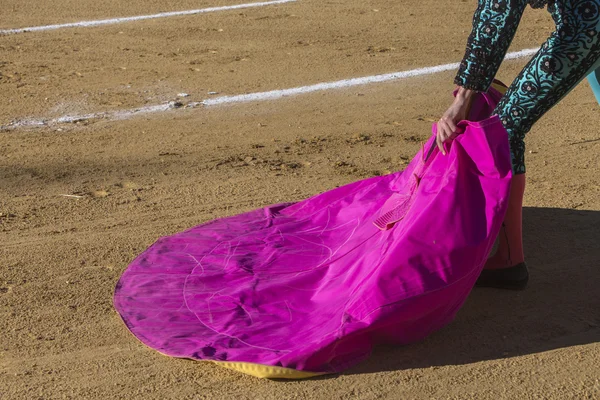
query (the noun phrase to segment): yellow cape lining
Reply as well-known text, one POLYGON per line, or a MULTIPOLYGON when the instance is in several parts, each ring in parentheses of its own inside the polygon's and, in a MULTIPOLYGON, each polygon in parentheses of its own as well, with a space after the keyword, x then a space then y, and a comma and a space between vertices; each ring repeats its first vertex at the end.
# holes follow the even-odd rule
POLYGON ((303 379, 328 374, 323 372, 310 372, 275 366, 271 366, 253 363, 243 362, 230 362, 212 361, 215 363, 223 367, 230 369, 260 378, 293 379, 303 379))

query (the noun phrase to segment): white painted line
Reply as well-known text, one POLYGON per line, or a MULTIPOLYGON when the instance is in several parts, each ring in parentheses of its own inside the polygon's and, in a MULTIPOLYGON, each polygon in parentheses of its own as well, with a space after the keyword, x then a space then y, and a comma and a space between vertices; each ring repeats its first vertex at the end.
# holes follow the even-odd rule
MULTIPOLYGON (((332 89, 346 88, 354 86, 363 85, 438 73, 459 68, 459 63, 453 63, 436 66, 385 74, 336 81, 287 89, 230 96, 223 96, 196 102, 189 102, 185 104, 172 102, 167 104, 163 104, 110 112, 103 112, 74 116, 64 116, 52 119, 30 119, 14 121, 4 126, 0 126, 0 131, 16 129, 22 127, 38 127, 77 122, 94 119, 117 120, 124 120, 140 114, 156 113, 181 108, 195 108, 199 106, 211 106, 223 104, 271 100, 294 95, 332 89)), ((539 48, 522 50, 517 52, 508 53, 504 59, 517 59, 535 54, 539 48)))
POLYGON ((75 115, 67 115, 51 119, 35 119, 31 118, 27 119, 14 121, 4 126, 0 126, 0 131, 20 128, 33 127, 42 127, 51 126, 68 123, 76 123, 94 119, 117 120, 121 120, 128 119, 136 115, 161 112, 176 108, 172 103, 162 104, 123 110, 108 112, 103 112, 75 115))
POLYGON ((509 60, 516 59, 528 56, 532 56, 533 55, 539 51, 539 48, 533 48, 531 49, 526 49, 519 51, 508 53, 505 56, 504 60, 509 60))
POLYGON ((271 1, 216 7, 201 9, 167 12, 155 14, 98 20, 85 21, 70 23, 49 25, 0 30, 0 34, 14 34, 39 31, 54 30, 65 28, 84 27, 90 27, 136 21, 169 17, 191 15, 220 11, 263 6, 293 2, 298 0, 275 0, 271 1))
MULTIPOLYGON (((426 75, 452 70, 458 69, 459 63, 448 64, 411 70, 380 75, 370 76, 337 81, 287 89, 231 96, 224 96, 212 99, 205 100, 201 103, 207 106, 229 103, 270 100, 277 99, 288 96, 313 92, 317 91, 349 87, 406 78, 415 76, 426 75)), ((539 49, 527 49, 507 54, 505 59, 515 59, 535 54, 539 49)))

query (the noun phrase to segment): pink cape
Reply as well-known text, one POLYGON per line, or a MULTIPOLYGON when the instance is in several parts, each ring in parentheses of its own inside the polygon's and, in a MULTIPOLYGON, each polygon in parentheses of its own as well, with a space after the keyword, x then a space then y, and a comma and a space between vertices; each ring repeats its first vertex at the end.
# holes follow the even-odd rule
POLYGON ((423 338, 451 321, 473 287, 498 233, 506 210, 511 174, 511 166, 507 133, 497 116, 488 117, 501 95, 492 87, 488 93, 478 95, 468 120, 459 123, 464 132, 446 146, 449 155, 442 156, 436 148, 426 157, 435 140, 433 136, 404 171, 358 181, 295 203, 279 204, 208 222, 172 236, 161 238, 131 263, 116 285, 114 304, 130 331, 142 342, 166 355, 203 360, 247 362, 314 372, 339 372, 368 357, 373 346, 379 343, 406 344, 423 338))

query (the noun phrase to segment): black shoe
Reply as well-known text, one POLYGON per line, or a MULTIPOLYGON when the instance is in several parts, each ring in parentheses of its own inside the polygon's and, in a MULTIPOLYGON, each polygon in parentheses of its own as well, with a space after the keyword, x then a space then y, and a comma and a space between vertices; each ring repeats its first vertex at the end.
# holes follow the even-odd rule
POLYGON ((481 287, 489 287, 503 289, 520 290, 524 289, 527 285, 529 277, 528 270, 525 262, 524 262, 508 268, 482 270, 482 271, 475 285, 481 287))

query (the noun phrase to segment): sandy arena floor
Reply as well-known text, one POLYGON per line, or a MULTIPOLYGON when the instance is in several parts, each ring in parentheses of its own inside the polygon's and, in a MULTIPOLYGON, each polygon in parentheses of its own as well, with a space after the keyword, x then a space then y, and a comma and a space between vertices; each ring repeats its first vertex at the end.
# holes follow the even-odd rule
MULTIPOLYGON (((382 1, 330 1, 302 0, 290 3, 104 26, 0 35, 0 126, 0 195, 0 389, 1 399, 600 399, 600 222, 599 107, 585 81, 538 123, 527 137, 528 184, 524 220, 526 255, 532 272, 530 288, 518 293, 476 288, 454 322, 421 343, 405 347, 377 349, 368 361, 340 375, 305 381, 281 382, 256 379, 209 364, 165 357, 139 343, 127 330, 112 306, 113 286, 129 262, 156 239, 209 220, 282 201, 301 199, 357 179, 401 169, 429 135, 431 124, 450 104, 454 71, 259 102, 177 108, 122 120, 90 118, 73 123, 59 123, 60 116, 115 112, 179 100, 183 105, 219 96, 268 91, 457 62, 462 58, 475 1, 426 0, 382 1), (31 120, 46 121, 46 126, 35 128, 17 125, 31 120)), ((0 29, 14 28, 239 4, 239 0, 120 1, 57 0, 50 3, 31 0, 3 0, 0 29)), ((510 51, 539 47, 553 27, 547 12, 528 9, 510 51)), ((498 76, 508 84, 527 60, 523 58, 505 62, 498 76)))

